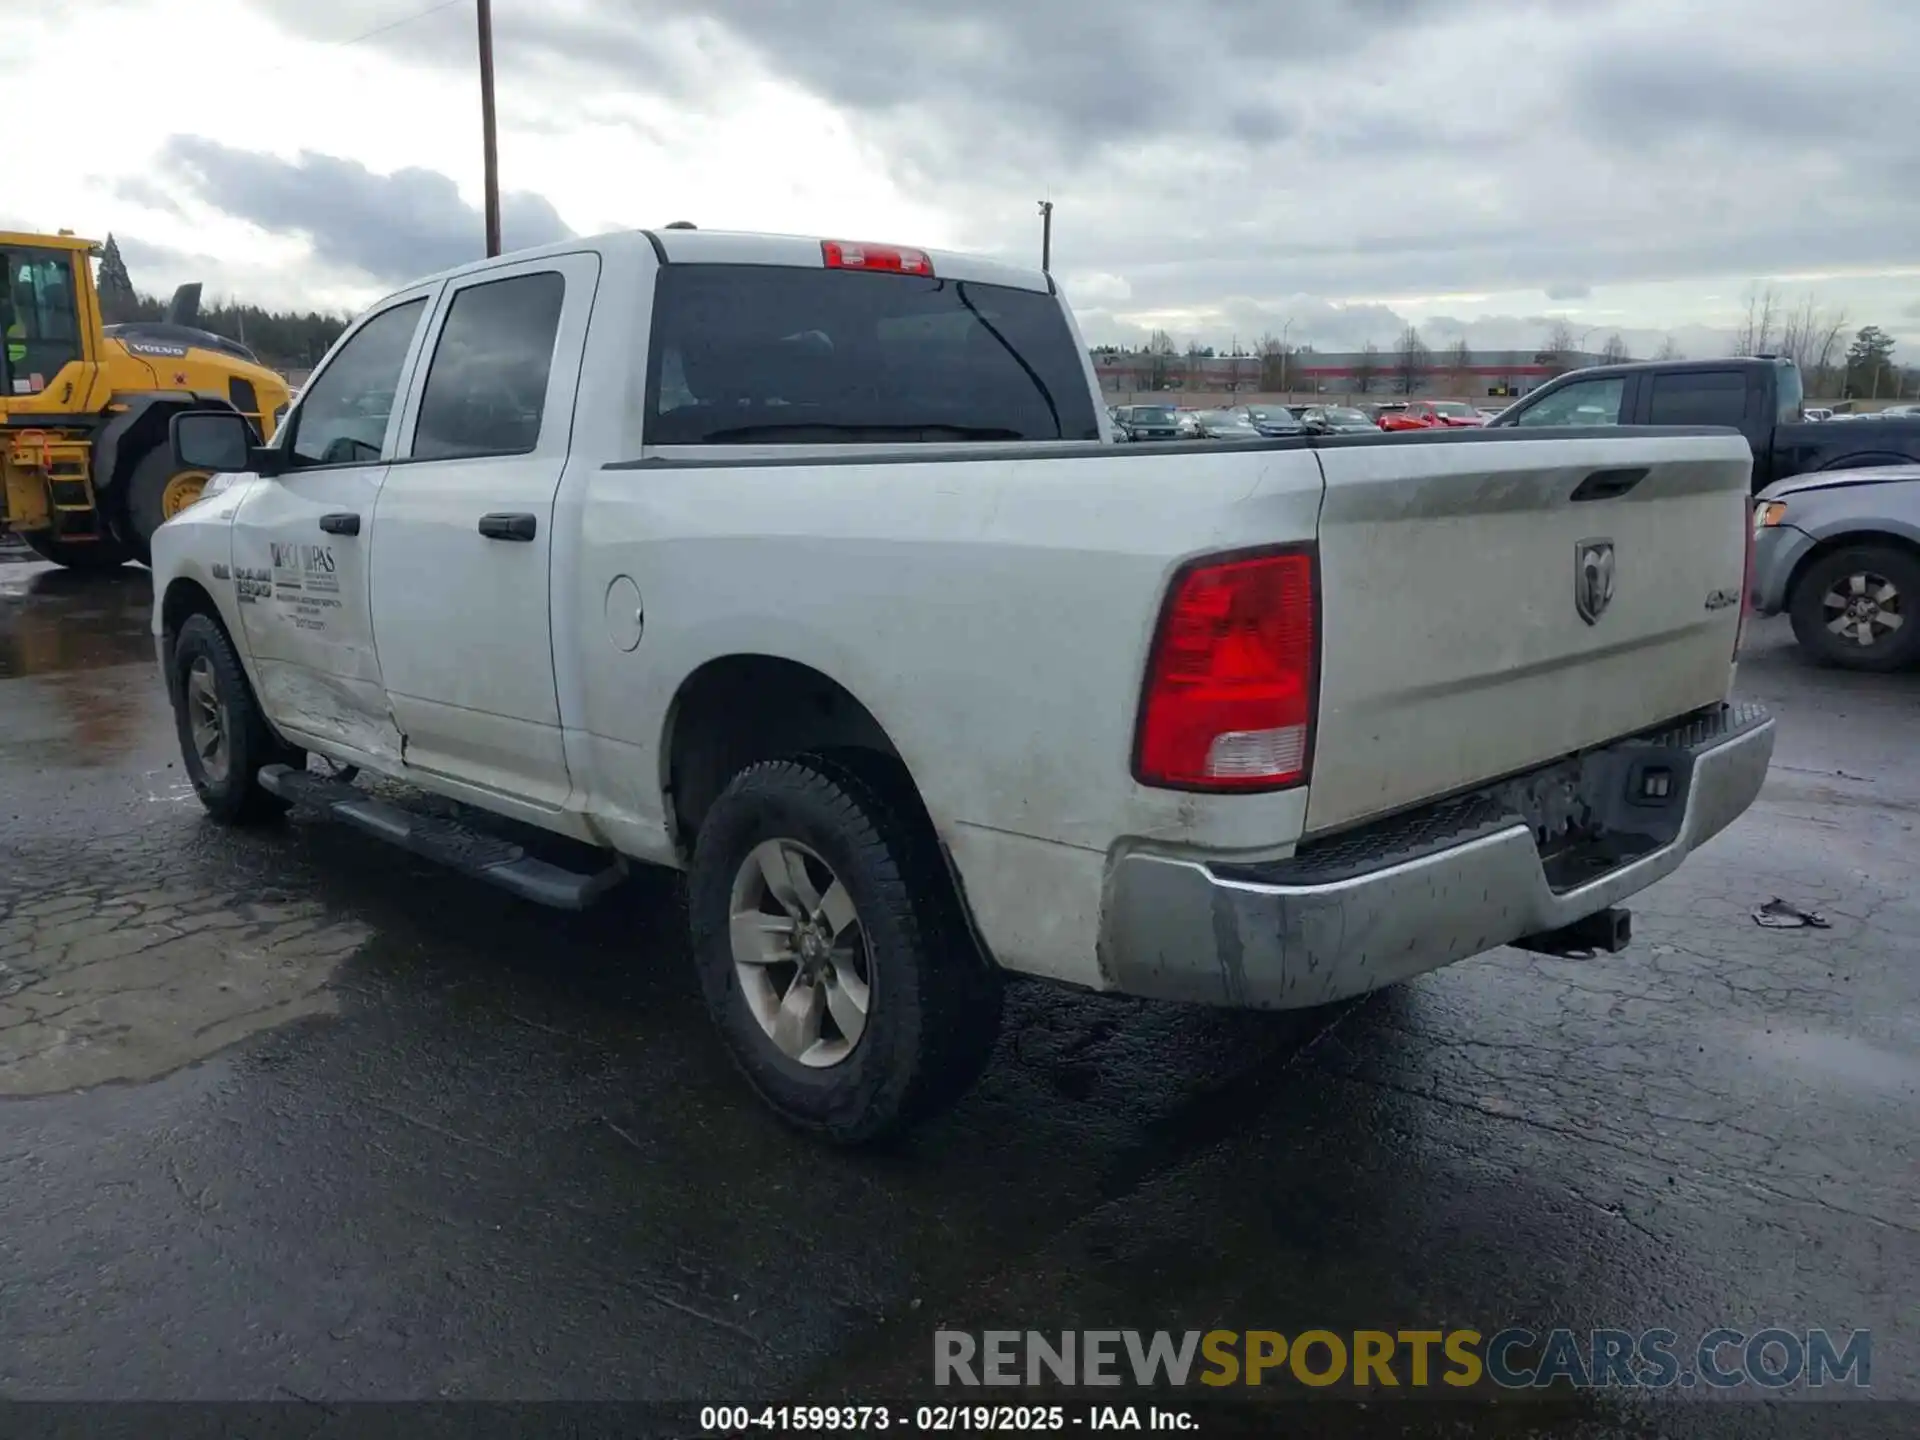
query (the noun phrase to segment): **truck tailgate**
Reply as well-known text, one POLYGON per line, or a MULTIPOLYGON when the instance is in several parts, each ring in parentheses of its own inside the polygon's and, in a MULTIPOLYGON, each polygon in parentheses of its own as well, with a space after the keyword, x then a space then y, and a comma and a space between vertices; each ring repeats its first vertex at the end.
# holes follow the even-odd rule
POLYGON ((1320 448, 1326 484, 1319 534, 1323 618, 1320 694, 1307 820, 1308 832, 1325 831, 1507 775, 1650 726, 1724 698, 1730 683, 1748 533, 1750 452, 1738 434, 1670 431, 1524 438, 1507 431, 1431 442, 1417 436, 1320 448))

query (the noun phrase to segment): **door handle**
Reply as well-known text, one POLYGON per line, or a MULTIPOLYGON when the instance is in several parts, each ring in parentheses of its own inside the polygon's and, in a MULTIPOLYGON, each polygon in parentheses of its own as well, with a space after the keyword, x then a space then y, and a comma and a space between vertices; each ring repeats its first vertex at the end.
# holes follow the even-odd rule
POLYGON ((361 526, 361 517, 354 513, 334 513, 321 516, 318 527, 325 533, 346 536, 358 536, 361 526))
POLYGON ((524 542, 531 542, 537 535, 537 520, 535 515, 528 513, 489 513, 480 517, 478 524, 479 533, 490 539, 524 542))

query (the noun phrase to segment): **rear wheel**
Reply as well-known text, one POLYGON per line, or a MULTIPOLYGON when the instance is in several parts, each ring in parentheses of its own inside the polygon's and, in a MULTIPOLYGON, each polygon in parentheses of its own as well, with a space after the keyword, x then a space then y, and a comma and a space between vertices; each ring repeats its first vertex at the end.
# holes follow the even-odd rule
POLYGON ((33 551, 44 559, 73 570, 84 572, 99 572, 118 568, 132 558, 118 540, 109 533, 91 541, 77 541, 56 537, 47 531, 21 532, 21 538, 33 551))
POLYGON ((1920 662, 1920 562, 1911 554, 1890 545, 1866 545, 1844 547, 1819 559, 1797 580, 1788 607, 1798 643, 1818 658, 1847 668, 1884 672, 1920 662))
POLYGON ((714 802, 701 825, 688 888, 695 960, 707 1004, 734 1059, 760 1097, 789 1122, 843 1145, 876 1141, 943 1108, 972 1085, 989 1056, 999 1026, 1001 986, 971 939, 930 829, 898 765, 834 754, 761 763, 739 773, 714 802))
POLYGON ((200 499, 209 478, 208 472, 177 466, 168 443, 161 443, 142 456, 128 476, 125 495, 125 509, 129 533, 126 537, 137 558, 144 562, 149 560, 151 538, 160 525, 200 499))
POLYGON ((208 814, 224 824, 252 824, 284 814, 288 804, 259 785, 258 773, 263 765, 300 759, 277 741, 263 718, 231 641, 211 617, 196 613, 182 624, 169 660, 169 679, 184 767, 208 814))

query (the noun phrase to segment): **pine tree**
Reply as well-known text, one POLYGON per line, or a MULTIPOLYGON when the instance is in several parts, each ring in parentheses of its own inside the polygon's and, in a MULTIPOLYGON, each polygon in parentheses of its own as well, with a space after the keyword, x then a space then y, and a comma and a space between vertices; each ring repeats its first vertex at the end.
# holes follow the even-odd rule
POLYGON ((1870 325, 1859 330, 1846 355, 1846 382, 1850 396, 1871 398, 1893 393, 1896 388, 1891 361, 1896 341, 1879 327, 1870 325))
POLYGON ((97 285, 103 317, 106 323, 121 323, 138 318, 138 298, 116 240, 110 233, 105 243, 97 277, 97 285))

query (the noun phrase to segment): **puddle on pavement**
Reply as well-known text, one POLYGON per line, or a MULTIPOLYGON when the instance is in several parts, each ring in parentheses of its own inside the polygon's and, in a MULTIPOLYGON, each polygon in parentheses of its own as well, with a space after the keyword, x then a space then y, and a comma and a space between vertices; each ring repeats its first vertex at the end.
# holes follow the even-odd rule
POLYGON ((0 1096, 19 1097, 156 1077, 205 1058, 251 1034, 334 1009, 326 985, 338 967, 371 933, 363 924, 330 921, 317 903, 260 899, 241 892, 165 886, 127 893, 79 881, 34 891, 0 907, 0 1096))
POLYGON ((153 648, 150 634, 151 576, 146 570, 130 566, 107 574, 88 575, 51 568, 15 565, 0 567, 0 679, 16 679, 93 670, 153 660, 153 648))

